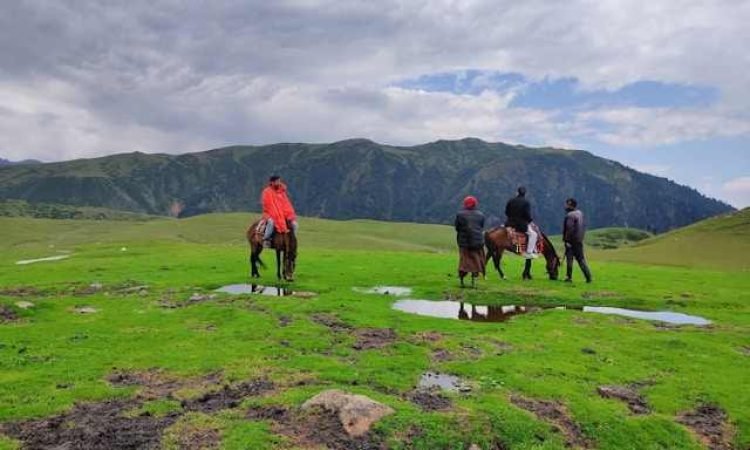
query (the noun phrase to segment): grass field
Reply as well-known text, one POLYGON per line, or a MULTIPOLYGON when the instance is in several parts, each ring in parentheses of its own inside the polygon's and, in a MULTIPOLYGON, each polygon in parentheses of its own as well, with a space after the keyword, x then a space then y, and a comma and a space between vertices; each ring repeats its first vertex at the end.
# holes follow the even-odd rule
MULTIPOLYGON (((242 232, 253 217, 245 214, 206 215, 189 219, 114 222, 0 218, 0 300, 4 319, 0 327, 0 448, 15 448, 46 429, 37 419, 61 416, 67 430, 106 419, 117 426, 141 426, 158 434, 162 448, 222 447, 230 449, 323 448, 464 449, 561 449, 567 446, 606 449, 651 449, 750 448, 750 279, 747 275, 750 225, 746 211, 615 250, 592 250, 589 255, 596 282, 567 284, 545 280, 542 262, 535 263, 533 282, 520 281, 521 259, 506 257, 507 282, 492 274, 474 290, 458 289, 454 234, 448 226, 302 219, 296 281, 289 288, 318 293, 314 298, 210 295, 219 286, 247 282, 247 248, 242 232), (551 309, 514 317, 502 323, 483 323, 416 316, 392 310, 393 297, 360 293, 352 288, 387 285, 412 287, 414 298, 437 300, 456 298, 482 305, 611 306, 648 310, 666 310, 702 316, 714 322, 708 327, 679 326, 576 311, 551 309), (320 391, 335 388, 364 395, 392 407, 396 412, 378 421, 365 441, 315 441, 321 430, 304 430, 300 404, 320 391), (472 389, 462 393, 429 393, 442 407, 436 410, 414 400, 415 385, 426 370, 460 376, 472 389), (647 414, 634 414, 625 402, 598 394, 599 386, 629 386, 647 405, 647 414), (230 397, 246 381, 273 385, 211 409, 197 401, 207 395, 230 397), (687 425, 696 412, 713 411, 713 429, 702 436, 687 425), (65 260, 16 265, 15 261, 68 254, 65 260), (87 307, 97 311, 88 315, 77 312, 87 307), (23 310, 18 302, 32 302, 33 306, 23 310)), ((263 271, 262 284, 276 283, 270 269, 263 271)), ((268 253, 263 256, 270 268, 275 258, 268 253)))

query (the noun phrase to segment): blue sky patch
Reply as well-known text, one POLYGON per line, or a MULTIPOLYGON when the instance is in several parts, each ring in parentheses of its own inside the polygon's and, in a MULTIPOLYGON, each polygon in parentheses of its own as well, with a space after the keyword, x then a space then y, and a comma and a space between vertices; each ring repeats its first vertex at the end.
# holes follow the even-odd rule
POLYGON ((396 85, 406 89, 416 89, 431 92, 446 92, 465 95, 478 95, 487 90, 501 92, 516 91, 510 106, 515 107, 542 109, 552 109, 614 107, 643 107, 647 108, 666 107, 674 108, 685 107, 706 107, 718 101, 718 89, 708 86, 688 85, 647 80, 631 83, 615 90, 585 90, 576 78, 547 78, 535 81, 529 79, 518 73, 503 73, 475 70, 462 71, 424 75, 418 78, 401 82, 396 85))

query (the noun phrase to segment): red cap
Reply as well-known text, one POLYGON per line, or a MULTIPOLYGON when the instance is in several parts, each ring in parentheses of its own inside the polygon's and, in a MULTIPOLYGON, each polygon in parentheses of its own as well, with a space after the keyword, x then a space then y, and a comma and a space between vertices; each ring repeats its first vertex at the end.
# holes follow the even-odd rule
POLYGON ((469 209, 473 209, 477 207, 478 203, 477 199, 472 196, 468 196, 463 200, 463 204, 464 208, 469 209))

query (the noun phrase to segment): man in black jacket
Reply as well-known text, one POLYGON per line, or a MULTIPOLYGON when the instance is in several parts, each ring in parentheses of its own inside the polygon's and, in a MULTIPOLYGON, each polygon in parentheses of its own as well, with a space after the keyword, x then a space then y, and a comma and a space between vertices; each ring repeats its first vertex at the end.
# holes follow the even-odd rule
POLYGON ((463 209, 457 213, 454 224, 457 235, 457 243, 459 247, 459 265, 458 272, 462 288, 464 285, 464 278, 470 272, 472 276, 472 286, 475 287, 475 281, 480 273, 484 276, 485 272, 484 235, 484 231, 485 217, 481 211, 477 209, 478 203, 475 197, 469 196, 464 199, 463 205, 463 209))
POLYGON ((528 237, 527 246, 527 251, 525 257, 528 259, 536 258, 537 254, 535 253, 538 236, 534 228, 530 225, 533 220, 531 214, 531 203, 525 198, 526 192, 526 188, 522 186, 517 189, 517 196, 509 200, 506 205, 505 212, 507 217, 506 226, 512 227, 517 231, 526 233, 528 237))
POLYGON ((573 260, 575 258, 585 277, 587 283, 591 283, 592 277, 584 255, 583 242, 585 235, 586 228, 583 213, 577 209, 577 201, 573 198, 568 198, 565 203, 566 214, 563 226, 563 239, 565 244, 566 266, 566 277, 565 282, 572 282, 573 260))

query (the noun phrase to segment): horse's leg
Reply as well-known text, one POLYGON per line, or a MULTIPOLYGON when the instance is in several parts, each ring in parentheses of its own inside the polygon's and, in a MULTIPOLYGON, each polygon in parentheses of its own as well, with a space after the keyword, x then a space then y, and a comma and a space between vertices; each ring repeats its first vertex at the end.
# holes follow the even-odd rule
POLYGON ((262 244, 259 248, 257 245, 251 245, 251 254, 250 258, 251 270, 251 277, 257 278, 261 277, 258 269, 258 264, 260 252, 262 252, 262 244))
POLYGON ((523 280, 530 280, 532 279, 531 272, 531 266, 532 262, 531 259, 526 259, 524 269, 522 276, 523 280))
POLYGON ((502 280, 506 280, 506 277, 502 269, 502 260, 503 250, 499 249, 495 255, 493 257, 493 262, 498 272, 500 277, 502 280))
POLYGON ((471 287, 475 289, 476 287, 476 282, 477 274, 473 273, 471 275, 471 287))
POLYGON ((276 253, 277 271, 277 277, 280 281, 282 278, 281 268, 282 256, 281 251, 280 249, 276 249, 276 253))
POLYGON ((464 279, 466 275, 466 272, 460 271, 459 270, 460 286, 461 288, 465 288, 465 284, 464 279))

